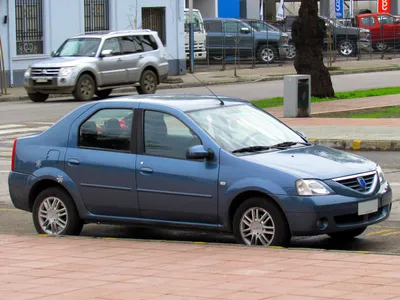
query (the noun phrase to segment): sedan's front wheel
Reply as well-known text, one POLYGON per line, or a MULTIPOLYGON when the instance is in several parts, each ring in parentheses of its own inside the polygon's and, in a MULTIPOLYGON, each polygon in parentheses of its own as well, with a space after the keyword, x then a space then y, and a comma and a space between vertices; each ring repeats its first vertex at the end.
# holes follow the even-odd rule
POLYGON ((237 243, 249 245, 280 246, 287 246, 291 239, 289 228, 285 218, 275 204, 267 199, 258 197, 254 197, 247 200, 240 205, 235 214, 233 222, 233 232, 237 243))

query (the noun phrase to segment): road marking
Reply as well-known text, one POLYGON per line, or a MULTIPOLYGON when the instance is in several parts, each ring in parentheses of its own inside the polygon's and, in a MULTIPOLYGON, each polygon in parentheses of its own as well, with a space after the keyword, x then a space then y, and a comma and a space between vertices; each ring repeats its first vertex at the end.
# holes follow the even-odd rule
POLYGON ((44 127, 28 128, 12 129, 0 130, 0 136, 5 135, 7 135, 11 133, 31 132, 41 132, 48 129, 48 127, 46 126, 44 127))
POLYGON ((21 211, 21 210, 13 208, 0 208, 0 211, 10 211, 17 212, 21 211))
POLYGON ((400 233, 400 231, 392 231, 394 232, 390 232, 388 233, 382 234, 382 236, 386 236, 399 235, 400 233))
POLYGON ((50 125, 50 126, 54 124, 55 123, 49 122, 29 122, 30 124, 45 125, 50 125))
POLYGON ((9 170, 5 171, 0 170, 0 173, 9 173, 10 171, 9 170))
POLYGON ((385 229, 387 230, 383 230, 374 232, 367 233, 366 236, 379 235, 384 234, 382 233, 392 232, 392 230, 390 229, 385 229))
POLYGON ((400 183, 396 182, 390 182, 390 185, 393 186, 400 186, 400 183))
POLYGON ((9 124, 5 125, 0 125, 0 129, 4 129, 15 128, 25 127, 25 125, 17 124, 9 124))

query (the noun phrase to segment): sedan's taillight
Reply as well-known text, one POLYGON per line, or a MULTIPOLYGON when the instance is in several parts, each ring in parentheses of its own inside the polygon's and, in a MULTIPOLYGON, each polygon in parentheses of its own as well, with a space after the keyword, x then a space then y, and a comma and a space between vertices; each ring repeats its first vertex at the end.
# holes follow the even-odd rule
POLYGON ((11 167, 11 171, 14 171, 15 167, 15 161, 16 157, 15 156, 17 143, 17 139, 15 139, 13 144, 12 155, 11 167))

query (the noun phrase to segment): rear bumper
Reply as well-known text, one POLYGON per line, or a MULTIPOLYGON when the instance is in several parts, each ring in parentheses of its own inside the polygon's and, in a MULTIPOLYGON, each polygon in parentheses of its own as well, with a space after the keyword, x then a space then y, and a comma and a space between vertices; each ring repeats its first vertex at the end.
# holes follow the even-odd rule
POLYGON ((23 173, 14 172, 10 172, 8 178, 9 192, 11 200, 15 208, 30 212, 31 210, 29 199, 29 194, 34 181, 35 181, 35 177, 31 175, 23 173))
POLYGON ((308 200, 304 197, 292 197, 291 201, 299 201, 308 207, 307 211, 300 212, 295 210, 285 211, 291 231, 294 236, 298 236, 317 235, 343 231, 372 225, 386 220, 390 215, 392 204, 392 191, 389 184, 387 183, 382 185, 378 193, 368 198, 358 199, 338 195, 322 196, 308 198, 308 200), (358 216, 358 203, 378 199, 378 211, 369 214, 358 216), (327 226, 318 226, 323 223, 327 226), (306 205, 304 201, 308 202, 306 205))

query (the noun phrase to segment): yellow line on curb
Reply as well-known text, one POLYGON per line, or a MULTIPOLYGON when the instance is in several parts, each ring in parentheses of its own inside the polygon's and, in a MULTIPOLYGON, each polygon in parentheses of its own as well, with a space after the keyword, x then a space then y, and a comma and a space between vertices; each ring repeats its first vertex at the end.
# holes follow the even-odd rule
POLYGON ((13 208, 0 208, 0 211, 11 211, 18 212, 22 212, 22 210, 20 210, 13 208))
POLYGON ((355 150, 360 150, 361 146, 361 142, 363 141, 360 140, 354 140, 352 144, 352 149, 355 150))
POLYGON ((392 230, 390 229, 385 229, 387 230, 383 230, 374 232, 367 233, 366 236, 377 235, 384 234, 382 233, 392 232, 392 230))

